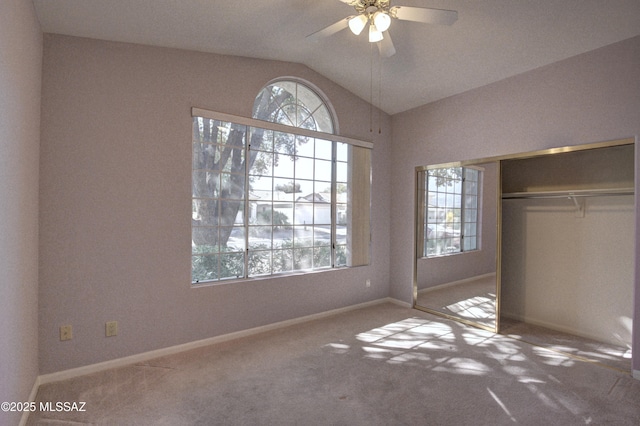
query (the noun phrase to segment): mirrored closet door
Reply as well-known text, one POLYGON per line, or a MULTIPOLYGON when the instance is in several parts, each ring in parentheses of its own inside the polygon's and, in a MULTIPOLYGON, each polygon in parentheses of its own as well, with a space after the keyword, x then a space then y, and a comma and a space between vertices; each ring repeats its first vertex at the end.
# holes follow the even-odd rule
POLYGON ((499 288, 498 266, 499 182, 499 162, 478 160, 464 162, 424 166, 416 169, 416 223, 414 287, 416 308, 450 318, 496 332, 499 318, 497 312, 499 288))

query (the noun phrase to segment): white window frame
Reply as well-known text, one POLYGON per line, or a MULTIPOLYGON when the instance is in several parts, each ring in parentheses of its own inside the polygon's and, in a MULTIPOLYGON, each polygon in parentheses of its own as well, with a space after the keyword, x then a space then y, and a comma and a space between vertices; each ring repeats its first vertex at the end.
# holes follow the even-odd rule
POLYGON ((479 167, 455 165, 445 165, 436 167, 429 167, 419 173, 418 198, 421 213, 419 251, 421 257, 430 258, 467 253, 481 250, 481 218, 483 169, 479 167), (460 169, 460 178, 445 178, 451 182, 450 186, 442 185, 435 188, 430 187, 429 173, 439 169, 455 169, 460 169), (476 175, 475 186, 467 182, 466 176, 468 171, 473 171, 476 175), (449 190, 449 187, 459 185, 459 190, 449 190), (454 210, 459 210, 459 218, 455 218, 454 210), (444 197, 446 202, 440 202, 444 197))
MULTIPOLYGON (((338 135, 314 131, 270 122, 202 109, 193 107, 192 112, 192 117, 201 117, 207 119, 232 123, 250 128, 256 128, 333 142, 335 146, 337 142, 352 146, 370 150, 374 147, 372 143, 338 135)), ((283 272, 254 276, 249 275, 248 260, 249 253, 248 238, 248 232, 245 232, 244 263, 244 276, 216 278, 208 280, 192 279, 192 285, 226 282, 230 280, 244 280, 259 277, 306 272, 319 269, 295 269, 290 272, 283 272)), ((335 147, 332 161, 332 212, 331 265, 325 269, 330 269, 338 267, 358 266, 369 263, 370 250, 367 246, 366 263, 362 263, 362 259, 356 261, 357 264, 335 265, 336 253, 336 242, 335 220, 336 216, 335 163, 335 147)), ((367 211, 367 229, 359 233, 367 232, 367 245, 370 241, 370 222, 367 211)), ((370 192, 370 162, 367 178, 370 192)), ((245 217, 243 227, 248 230, 248 221, 245 217)), ((244 193, 249 193, 248 184, 244 193)), ((248 198, 245 198, 245 206, 248 202, 248 198)), ((245 216, 249 210, 245 207, 245 216)), ((192 253, 192 258, 198 254, 192 253)), ((370 193, 366 198, 370 200, 370 193)), ((251 146, 247 146, 248 151, 251 146)))

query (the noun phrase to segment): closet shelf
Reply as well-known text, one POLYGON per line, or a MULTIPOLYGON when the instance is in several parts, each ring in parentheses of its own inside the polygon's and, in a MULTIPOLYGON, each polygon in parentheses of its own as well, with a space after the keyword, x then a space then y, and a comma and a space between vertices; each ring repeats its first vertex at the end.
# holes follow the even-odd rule
POLYGON ((514 192, 502 194, 502 199, 515 199, 538 198, 569 198, 574 199, 578 197, 615 196, 622 195, 634 195, 634 188, 619 188, 597 189, 566 190, 560 191, 514 192))

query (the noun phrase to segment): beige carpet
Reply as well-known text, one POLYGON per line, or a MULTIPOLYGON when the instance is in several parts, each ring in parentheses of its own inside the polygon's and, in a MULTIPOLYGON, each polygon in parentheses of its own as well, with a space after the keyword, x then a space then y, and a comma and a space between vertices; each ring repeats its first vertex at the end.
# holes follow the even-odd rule
POLYGON ((637 425, 640 418, 640 383, 627 373, 575 358, 503 335, 497 335, 385 302, 375 306, 158 359, 144 363, 41 386, 37 401, 86 401, 86 412, 39 412, 30 417, 29 424, 187 425, 605 425, 637 425))
POLYGON ((500 333, 519 340, 578 358, 604 366, 617 369, 623 372, 631 372, 631 348, 609 344, 526 323, 503 317, 500 322, 500 333))

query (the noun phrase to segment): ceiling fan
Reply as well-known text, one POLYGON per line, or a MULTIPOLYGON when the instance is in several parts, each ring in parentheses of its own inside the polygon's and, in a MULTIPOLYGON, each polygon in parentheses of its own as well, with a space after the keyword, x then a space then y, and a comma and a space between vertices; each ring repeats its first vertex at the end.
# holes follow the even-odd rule
POLYGON ((315 40, 332 35, 348 27, 355 35, 359 35, 369 23, 369 41, 377 44, 381 55, 387 57, 395 55, 395 48, 388 32, 392 18, 402 20, 433 24, 452 25, 457 19, 457 11, 438 9, 401 6, 390 6, 390 0, 339 0, 355 8, 357 14, 349 16, 327 27, 307 36, 308 39, 315 40))

